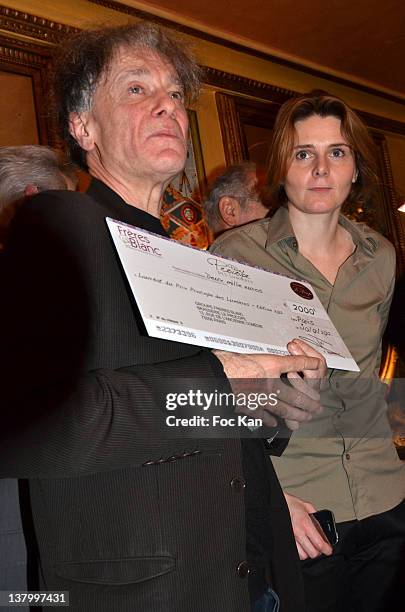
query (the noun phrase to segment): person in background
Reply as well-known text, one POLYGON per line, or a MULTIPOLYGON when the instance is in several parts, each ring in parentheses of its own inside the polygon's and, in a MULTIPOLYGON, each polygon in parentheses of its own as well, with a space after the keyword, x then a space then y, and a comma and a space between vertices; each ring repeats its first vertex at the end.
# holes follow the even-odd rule
MULTIPOLYGON (((281 107, 275 124, 269 168, 269 190, 279 207, 273 217, 232 231, 219 238, 213 247, 213 252, 311 283, 360 369, 358 373, 334 369, 329 371, 321 393, 323 412, 300 434, 294 433, 282 459, 274 458, 275 466, 287 499, 304 578, 307 612, 387 612, 403 608, 405 577, 405 470, 394 447, 386 413, 385 386, 378 378, 382 339, 386 325, 395 282, 395 250, 389 241, 369 227, 350 221, 340 213, 345 202, 365 203, 376 188, 376 173, 372 141, 360 118, 340 98, 317 92, 289 100, 281 107), (310 514, 321 509, 332 510, 336 515, 339 543, 325 555, 324 540, 310 514)), ((327 339, 316 333, 316 323, 307 316, 301 338, 327 350, 327 339)))
MULTIPOLYGON (((74 189, 77 182, 73 166, 63 160, 61 156, 48 147, 37 145, 0 147, 0 251, 3 246, 8 228, 17 209, 27 197, 48 189, 74 189)), ((5 478, 0 480, 0 589, 19 592, 27 590, 27 556, 19 503, 18 480, 5 478)), ((22 610, 28 610, 28 607, 22 606, 22 610)), ((3 320, 3 326, 8 323, 3 320)), ((21 493, 24 494, 24 486, 21 493)))
MULTIPOLYGON (((30 503, 40 562, 40 589, 70 591, 70 608, 75 611, 212 612, 246 612, 253 605, 262 612, 274 611, 268 580, 281 595, 283 612, 300 612, 303 605, 299 564, 287 508, 268 455, 272 452, 262 439, 211 438, 196 430, 193 440, 178 429, 171 433, 165 425, 167 392, 230 390, 235 378, 265 379, 266 387, 281 390, 277 407, 264 406, 261 412, 265 424, 275 425, 274 415, 302 422, 320 410, 317 381, 325 371, 325 361, 310 347, 298 341, 288 346, 300 356, 242 355, 149 337, 117 257, 105 220, 107 216, 164 236, 158 213, 164 188, 185 166, 188 131, 187 105, 199 92, 199 68, 182 46, 153 24, 141 23, 125 26, 82 31, 65 42, 56 65, 55 88, 58 122, 73 159, 93 177, 87 193, 56 191, 40 193, 20 208, 9 232, 5 251, 8 288, 1 310, 8 319, 2 350, 6 398, 0 448, 0 474, 29 478, 30 503), (294 379, 299 389, 282 384, 280 377, 283 372, 303 372, 306 380, 294 379)), ((178 408, 177 415, 190 414, 190 408, 178 408)))
POLYGON ((264 195, 263 184, 264 177, 259 174, 255 164, 251 162, 244 162, 227 167, 224 172, 215 179, 209 189, 203 203, 207 223, 214 237, 230 229, 264 217, 270 212, 264 195))
POLYGON ((15 214, 17 209, 24 199, 39 192, 52 189, 75 189, 78 181, 74 166, 65 160, 62 154, 48 147, 39 145, 24 145, 18 146, 0 147, 0 245, 3 244, 10 223, 15 214))

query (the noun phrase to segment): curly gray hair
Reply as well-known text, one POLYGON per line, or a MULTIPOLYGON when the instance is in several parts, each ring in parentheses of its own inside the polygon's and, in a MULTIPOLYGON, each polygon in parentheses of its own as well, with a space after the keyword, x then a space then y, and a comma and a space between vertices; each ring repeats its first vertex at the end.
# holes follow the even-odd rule
POLYGON ((69 117, 71 112, 82 112, 91 109, 93 96, 102 76, 106 74, 118 50, 123 47, 127 47, 155 52, 172 64, 178 76, 184 92, 186 104, 192 102, 199 96, 201 70, 183 43, 170 36, 155 24, 148 22, 140 22, 132 25, 86 30, 74 34, 63 43, 56 56, 53 89, 54 106, 62 138, 67 144, 71 159, 81 167, 86 169, 85 153, 69 132, 69 117))

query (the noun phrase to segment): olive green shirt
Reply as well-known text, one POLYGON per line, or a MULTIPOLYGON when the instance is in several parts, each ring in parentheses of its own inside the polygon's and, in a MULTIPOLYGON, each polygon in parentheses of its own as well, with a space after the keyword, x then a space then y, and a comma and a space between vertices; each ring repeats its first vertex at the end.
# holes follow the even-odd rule
POLYGON ((381 340, 386 324, 394 286, 395 264, 395 252, 393 246, 382 236, 363 224, 356 224, 341 216, 338 222, 351 234, 355 247, 354 253, 341 265, 333 286, 299 251, 286 208, 280 208, 271 219, 266 218, 228 232, 219 237, 210 249, 214 253, 292 277, 310 282, 360 369, 360 373, 328 369, 328 377, 322 384, 321 396, 323 412, 293 434, 289 444, 282 457, 272 459, 284 490, 311 503, 318 509, 332 509, 338 522, 364 518, 393 508, 405 498, 405 467, 397 456, 386 414, 385 387, 378 377, 381 354, 381 340))

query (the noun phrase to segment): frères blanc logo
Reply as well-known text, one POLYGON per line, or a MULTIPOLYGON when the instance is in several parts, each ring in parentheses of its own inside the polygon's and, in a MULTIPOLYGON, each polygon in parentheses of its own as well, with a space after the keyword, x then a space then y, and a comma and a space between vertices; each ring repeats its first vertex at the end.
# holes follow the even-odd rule
POLYGON ((126 227, 118 226, 119 235, 123 243, 127 246, 133 249, 146 253, 160 257, 162 256, 160 249, 152 246, 151 241, 149 237, 137 232, 130 229, 126 227))

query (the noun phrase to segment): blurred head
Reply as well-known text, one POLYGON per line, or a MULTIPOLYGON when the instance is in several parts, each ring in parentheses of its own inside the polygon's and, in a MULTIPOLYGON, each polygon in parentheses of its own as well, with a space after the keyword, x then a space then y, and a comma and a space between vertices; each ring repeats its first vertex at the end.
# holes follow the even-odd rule
POLYGON ((255 163, 245 162, 240 164, 229 166, 224 173, 217 177, 212 184, 203 205, 210 230, 216 236, 227 230, 264 217, 269 213, 269 207, 263 203, 262 180, 258 175, 255 163))
POLYGON ((57 153, 48 147, 37 145, 29 145, 25 146, 0 147, 0 243, 4 239, 7 229, 16 210, 25 197, 33 195, 37 192, 52 189, 75 189, 77 184, 77 178, 74 166, 67 162, 57 153))
POLYGON ((377 178, 373 143, 366 127, 354 111, 338 98, 322 93, 315 92, 288 100, 280 109, 275 124, 268 173, 269 191, 274 202, 283 205, 292 202, 297 205, 306 197, 308 204, 317 203, 318 211, 322 211, 323 203, 328 210, 331 206, 340 207, 345 201, 361 203, 367 200, 375 186, 377 178))
POLYGON ((185 106, 198 96, 200 84, 198 66, 182 46, 154 24, 144 22, 132 25, 79 32, 61 49, 55 73, 55 98, 60 129, 68 145, 71 157, 83 168, 102 168, 104 173, 123 179, 159 179, 171 178, 183 168, 185 161, 188 124, 185 106))

